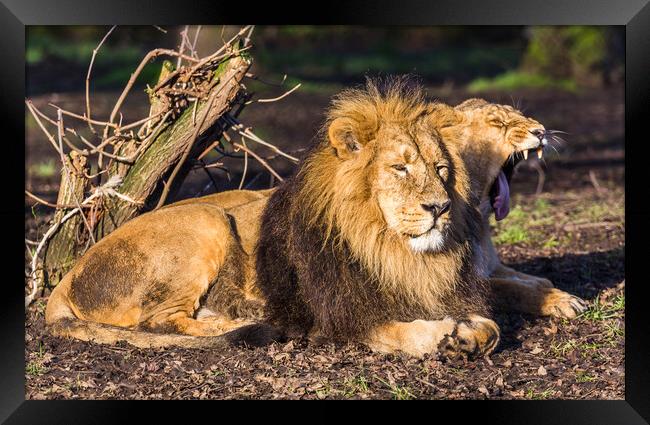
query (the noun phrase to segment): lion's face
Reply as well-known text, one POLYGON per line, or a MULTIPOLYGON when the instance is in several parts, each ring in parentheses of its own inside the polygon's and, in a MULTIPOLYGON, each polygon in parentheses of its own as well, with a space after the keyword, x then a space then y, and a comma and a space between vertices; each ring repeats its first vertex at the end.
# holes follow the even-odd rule
POLYGON ((524 116, 521 112, 510 106, 497 104, 488 104, 482 107, 467 110, 471 121, 482 127, 483 131, 480 138, 491 141, 501 152, 502 157, 506 159, 517 154, 527 157, 529 151, 536 151, 541 158, 542 148, 547 145, 546 130, 542 124, 532 118, 524 116))
POLYGON ((346 121, 335 121, 330 129, 330 136, 335 147, 340 140, 340 154, 343 169, 362 169, 358 176, 363 178, 369 200, 375 203, 388 232, 401 239, 415 252, 437 251, 443 248, 451 225, 451 218, 455 205, 450 192, 454 171, 450 154, 443 146, 440 135, 424 116, 411 121, 382 122, 369 138, 361 143, 348 134, 336 128, 340 125, 346 126, 346 121))
POLYGON ((437 132, 422 126, 411 132, 402 126, 386 123, 377 133, 375 144, 376 153, 370 166, 372 170, 369 174, 369 184, 389 229, 407 240, 411 248, 417 252, 438 250, 443 246, 450 221, 450 211, 453 206, 446 185, 450 175, 450 161, 443 152, 437 132))
POLYGON ((546 128, 533 118, 525 116, 519 111, 510 106, 490 103, 476 99, 471 99, 462 103, 455 108, 461 115, 460 127, 452 128, 448 131, 462 131, 462 135, 454 137, 461 137, 466 140, 463 153, 476 169, 477 162, 483 162, 484 166, 478 166, 481 171, 494 179, 508 160, 512 164, 523 158, 527 158, 530 151, 535 151, 541 159, 543 148, 548 144, 546 128))
POLYGON ((534 119, 526 116, 510 106, 489 103, 479 99, 470 99, 453 108, 443 105, 434 105, 432 114, 437 121, 444 140, 457 146, 472 180, 472 191, 483 199, 490 199, 498 220, 505 217, 509 210, 509 182, 516 164, 522 159, 527 158, 530 151, 535 151, 540 159, 543 149, 548 143, 547 137, 548 133, 543 125, 534 119))

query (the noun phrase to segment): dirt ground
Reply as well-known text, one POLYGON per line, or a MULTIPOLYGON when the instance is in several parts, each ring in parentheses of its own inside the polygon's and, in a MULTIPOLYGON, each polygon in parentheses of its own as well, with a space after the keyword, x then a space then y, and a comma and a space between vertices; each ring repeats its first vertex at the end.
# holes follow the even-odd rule
MULTIPOLYGON (((360 345, 313 345, 297 340, 261 348, 233 347, 223 351, 171 349, 140 350, 124 343, 110 346, 49 337, 44 330, 45 293, 29 307, 26 320, 26 399, 68 399, 321 398, 568 399, 624 399, 624 324, 625 306, 624 283, 624 248, 625 244, 623 100, 622 87, 574 94, 541 92, 517 93, 529 113, 550 128, 568 131, 567 143, 559 148, 560 154, 546 156, 544 185, 540 195, 535 195, 539 177, 530 160, 519 168, 512 185, 513 199, 511 216, 496 225, 494 237, 502 260, 517 269, 549 278, 558 287, 587 299, 592 308, 573 321, 498 313, 495 319, 501 327, 502 341, 494 354, 478 361, 441 361, 433 357, 418 360, 402 356, 375 354, 360 345)), ((310 140, 321 118, 329 93, 297 93, 279 103, 248 111, 241 118, 280 146, 296 148, 310 140)), ((40 167, 51 155, 28 125, 28 167, 27 188, 50 200, 57 192, 57 173, 50 175, 40 167)), ((25 199, 26 237, 37 240, 49 215, 45 207, 31 208, 32 201, 25 199)), ((433 95, 453 103, 470 96, 462 91, 433 91, 433 95)), ((510 94, 492 94, 485 97, 511 104, 510 94)), ((61 103, 76 103, 75 96, 59 95, 61 103)), ((189 188, 203 187, 205 182, 190 180, 189 188)), ((46 103, 52 96, 44 96, 34 101, 46 103)))

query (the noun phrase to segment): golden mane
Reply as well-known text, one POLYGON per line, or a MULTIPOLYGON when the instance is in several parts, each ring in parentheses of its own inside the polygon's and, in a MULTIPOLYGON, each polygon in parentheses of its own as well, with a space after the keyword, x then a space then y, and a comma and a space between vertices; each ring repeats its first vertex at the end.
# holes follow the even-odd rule
MULTIPOLYGON (((301 214, 303 221, 309 226, 323 230, 323 250, 331 239, 336 247, 347 245, 350 256, 364 266, 370 276, 377 279, 382 289, 390 293, 397 293, 432 308, 439 303, 441 298, 456 288, 461 270, 471 254, 470 244, 467 240, 472 222, 479 222, 476 218, 468 220, 471 215, 469 180, 459 156, 453 146, 443 146, 450 158, 454 177, 450 195, 452 201, 453 239, 445 250, 434 253, 416 253, 401 239, 389 232, 376 199, 372 199, 368 179, 368 166, 374 159, 373 149, 364 149, 360 154, 366 156, 365 161, 345 161, 338 157, 327 138, 323 139, 308 157, 296 177, 301 183, 295 195, 299 207, 289 214, 301 214)), ((351 89, 343 92, 335 98, 329 111, 325 128, 336 119, 343 118, 349 121, 349 129, 362 144, 372 141, 381 124, 386 122, 397 123, 410 129, 428 119, 430 110, 421 89, 404 79, 388 81, 383 91, 376 82, 368 80, 365 89, 351 89)))

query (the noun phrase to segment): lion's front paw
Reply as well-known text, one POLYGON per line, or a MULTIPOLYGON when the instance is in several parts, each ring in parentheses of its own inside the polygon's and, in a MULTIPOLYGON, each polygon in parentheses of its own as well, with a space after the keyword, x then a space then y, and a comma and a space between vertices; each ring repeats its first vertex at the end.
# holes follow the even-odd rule
POLYGON ((571 319, 577 316, 587 310, 588 304, 580 298, 563 291, 553 288, 545 288, 543 302, 541 308, 542 315, 571 319))
POLYGON ((489 354, 495 349, 499 341, 500 332, 497 324, 492 320, 476 315, 471 315, 467 321, 459 321, 451 334, 445 336, 439 344, 438 350, 441 355, 448 358, 454 358, 465 355, 470 358, 475 358, 489 354))

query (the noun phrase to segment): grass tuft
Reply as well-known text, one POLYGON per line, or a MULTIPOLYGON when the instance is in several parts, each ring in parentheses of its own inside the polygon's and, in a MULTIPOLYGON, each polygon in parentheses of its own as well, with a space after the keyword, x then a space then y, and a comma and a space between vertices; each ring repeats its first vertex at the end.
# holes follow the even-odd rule
POLYGON ((577 317, 592 321, 601 321, 617 317, 625 310, 625 295, 617 295, 610 307, 600 302, 600 293, 595 299, 589 309, 577 317))
POLYGON ((39 361, 30 361, 26 366, 26 373, 33 376, 38 376, 42 375, 45 371, 45 369, 41 364, 39 361))
POLYGON ((374 377, 383 384, 388 387, 388 391, 392 394, 393 399, 398 400, 407 400, 414 399, 415 397, 407 386, 400 386, 396 384, 391 384, 377 376, 374 377))
POLYGON ((343 383, 344 389, 342 394, 346 397, 351 397, 357 394, 361 393, 365 393, 369 391, 369 387, 368 382, 364 376, 360 375, 355 377, 345 379, 343 383))

